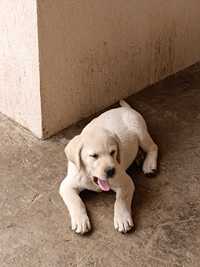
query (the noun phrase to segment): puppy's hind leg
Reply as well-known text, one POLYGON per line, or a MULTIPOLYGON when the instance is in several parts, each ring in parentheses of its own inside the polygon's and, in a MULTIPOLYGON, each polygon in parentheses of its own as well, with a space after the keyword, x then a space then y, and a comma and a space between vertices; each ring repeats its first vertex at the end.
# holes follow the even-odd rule
POLYGON ((143 169, 142 167, 144 174, 145 174, 150 176, 155 174, 157 169, 157 164, 158 150, 158 146, 155 144, 147 130, 146 128, 138 137, 139 139, 139 144, 142 149, 147 153, 143 164, 143 169))
POLYGON ((84 204, 79 195, 79 191, 73 188, 67 183, 65 179, 64 179, 60 186, 60 194, 69 211, 71 219, 71 224, 72 230, 79 234, 83 234, 87 232, 91 229, 90 221, 87 214, 86 208, 84 204))

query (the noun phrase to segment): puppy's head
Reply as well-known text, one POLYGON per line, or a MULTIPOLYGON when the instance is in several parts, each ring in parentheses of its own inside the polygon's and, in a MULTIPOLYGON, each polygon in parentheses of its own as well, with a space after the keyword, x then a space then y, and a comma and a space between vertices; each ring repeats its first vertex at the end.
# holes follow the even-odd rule
POLYGON ((104 129, 98 129, 85 132, 80 135, 75 137, 70 141, 65 150, 68 160, 72 161, 77 167, 81 171, 85 171, 86 175, 90 177, 94 183, 98 185, 102 190, 107 191, 110 189, 109 183, 109 179, 114 178, 116 174, 117 170, 117 165, 120 164, 120 142, 119 138, 108 131, 104 129))

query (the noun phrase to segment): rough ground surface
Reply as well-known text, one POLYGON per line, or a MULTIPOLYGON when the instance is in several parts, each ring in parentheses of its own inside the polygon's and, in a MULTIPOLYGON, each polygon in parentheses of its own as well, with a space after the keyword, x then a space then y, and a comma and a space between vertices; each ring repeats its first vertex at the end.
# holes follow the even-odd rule
POLYGON ((26 267, 65 266, 132 266, 136 267, 147 266, 182 266, 194 267, 200 266, 200 107, 200 65, 196 65, 186 71, 146 89, 142 92, 129 98, 128 102, 144 115, 152 135, 159 145, 160 151, 159 166, 160 172, 156 178, 150 179, 145 177, 142 173, 133 171, 133 178, 136 184, 136 192, 133 207, 134 220, 136 225, 136 231, 126 235, 118 234, 113 227, 113 213, 114 193, 94 193, 88 192, 83 194, 91 219, 94 231, 89 235, 81 237, 71 232, 68 212, 58 194, 59 184, 66 171, 66 160, 63 150, 67 141, 80 131, 83 126, 84 122, 72 127, 47 141, 39 141, 26 131, 17 126, 2 115, 0 117, 0 266, 26 267))

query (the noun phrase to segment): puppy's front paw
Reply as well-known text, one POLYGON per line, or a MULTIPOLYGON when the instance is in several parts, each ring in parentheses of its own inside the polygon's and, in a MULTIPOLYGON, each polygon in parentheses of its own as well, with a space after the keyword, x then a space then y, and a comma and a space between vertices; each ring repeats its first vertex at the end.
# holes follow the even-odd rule
POLYGON ((125 211, 126 212, 120 212, 119 214, 115 214, 114 219, 114 226, 116 230, 122 233, 125 233, 129 231, 133 228, 134 225, 133 222, 131 215, 129 212, 125 211))
POLYGON ((81 213, 76 215, 71 218, 71 224, 72 230, 79 234, 83 234, 89 232, 91 230, 91 226, 90 221, 87 215, 88 214, 81 213))
POLYGON ((154 176, 156 174, 157 168, 157 162, 155 158, 154 157, 150 157, 150 156, 146 158, 143 164, 143 171, 145 175, 150 176, 154 176))

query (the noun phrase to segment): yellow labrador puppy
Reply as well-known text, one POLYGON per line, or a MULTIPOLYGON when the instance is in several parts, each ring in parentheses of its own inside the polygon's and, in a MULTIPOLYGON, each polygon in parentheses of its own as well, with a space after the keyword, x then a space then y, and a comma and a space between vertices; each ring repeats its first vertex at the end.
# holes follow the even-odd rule
POLYGON ((131 205, 134 192, 134 184, 131 178, 126 172, 126 170, 134 160, 137 154, 139 146, 146 152, 146 157, 143 164, 143 170, 145 174, 150 174, 156 171, 157 165, 158 148, 150 136, 148 132, 146 124, 142 116, 130 107, 123 99, 120 103, 121 107, 109 110, 91 121, 83 130, 80 135, 74 137, 66 146, 65 151, 68 161, 68 171, 67 175, 60 185, 60 194, 69 211, 71 218, 71 225, 73 230, 77 233, 83 234, 87 232, 92 228, 87 213, 85 206, 79 195, 80 191, 87 189, 99 192, 112 190, 116 192, 116 199, 114 207, 114 226, 117 231, 125 233, 133 227, 133 222, 131 214, 131 205))

